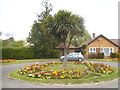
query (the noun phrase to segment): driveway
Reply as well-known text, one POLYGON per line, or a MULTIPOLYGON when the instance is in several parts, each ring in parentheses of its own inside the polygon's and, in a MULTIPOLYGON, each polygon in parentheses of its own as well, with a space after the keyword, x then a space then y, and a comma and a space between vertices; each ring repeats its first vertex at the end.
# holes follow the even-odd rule
MULTIPOLYGON (((34 62, 30 63, 26 63, 18 64, 6 65, 2 65, 4 66, 0 67, 0 71, 2 67, 2 78, 0 78, 1 81, 2 79, 2 88, 118 88, 118 79, 116 79, 111 81, 99 83, 96 83, 92 84, 94 83, 84 84, 70 84, 66 85, 58 84, 53 85, 47 84, 48 85, 44 84, 32 83, 30 82, 17 80, 15 79, 11 79, 7 77, 8 74, 14 70, 18 69, 25 66, 39 63, 48 63, 46 62, 34 62)), ((108 62, 100 62, 98 63, 102 63, 110 65, 114 67, 118 67, 118 63, 108 62)), ((92 61, 87 61, 90 62, 92 61)), ((93 62, 95 62, 94 60, 93 62)))

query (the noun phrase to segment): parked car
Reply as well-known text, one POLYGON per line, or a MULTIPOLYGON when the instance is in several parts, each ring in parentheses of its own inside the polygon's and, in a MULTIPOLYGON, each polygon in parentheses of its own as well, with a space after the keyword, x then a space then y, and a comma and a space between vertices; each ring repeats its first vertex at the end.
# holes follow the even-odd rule
MULTIPOLYGON (((84 57, 81 53, 81 52, 78 53, 76 52, 72 53, 69 53, 67 56, 67 60, 72 60, 79 61, 83 61, 84 59, 84 57)), ((64 60, 65 56, 61 56, 60 59, 62 62, 64 60)))

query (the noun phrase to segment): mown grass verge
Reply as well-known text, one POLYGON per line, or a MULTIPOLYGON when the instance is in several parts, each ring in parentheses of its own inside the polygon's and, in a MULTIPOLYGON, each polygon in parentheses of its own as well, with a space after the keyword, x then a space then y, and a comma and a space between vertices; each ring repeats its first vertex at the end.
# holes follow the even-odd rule
POLYGON ((96 61, 109 62, 117 62, 115 63, 119 62, 120 64, 120 60, 118 61, 114 61, 110 59, 85 59, 88 61, 96 61))
POLYGON ((10 62, 0 63, 0 65, 4 65, 17 64, 24 63, 33 62, 37 62, 50 61, 59 61, 59 58, 55 58, 57 59, 33 59, 21 60, 17 60, 14 62, 10 62))

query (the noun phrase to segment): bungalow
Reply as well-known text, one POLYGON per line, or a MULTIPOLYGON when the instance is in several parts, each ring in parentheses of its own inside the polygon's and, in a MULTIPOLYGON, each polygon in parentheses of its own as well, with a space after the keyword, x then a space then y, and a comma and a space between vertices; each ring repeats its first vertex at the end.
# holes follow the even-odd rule
MULTIPOLYGON (((117 52, 115 53, 120 52, 120 39, 109 39, 102 35, 102 34, 96 37, 95 38, 95 33, 93 33, 93 38, 90 40, 85 41, 83 44, 86 44, 86 49, 85 47, 86 54, 85 52, 84 57, 88 58, 89 54, 92 53, 104 53, 105 58, 109 58, 110 57, 110 53, 113 52, 117 52)), ((80 47, 75 47, 72 45, 70 45, 69 48, 68 53, 75 52, 78 50, 80 50, 82 47, 82 45, 78 46, 80 47)), ((62 42, 60 45, 55 48, 59 50, 60 50, 60 56, 64 55, 64 50, 62 42)))
POLYGON ((86 53, 85 54, 86 59, 90 53, 104 53, 105 58, 109 58, 110 57, 110 53, 112 52, 116 52, 116 53, 120 52, 120 39, 109 39, 102 35, 102 34, 96 37, 95 38, 95 33, 93 33, 93 39, 85 41, 86 42, 82 43, 87 45, 85 49, 86 53))
MULTIPOLYGON (((57 48, 60 52, 60 56, 63 56, 64 54, 64 46, 62 42, 61 44, 56 47, 56 50, 57 48)), ((74 47, 71 43, 67 52, 68 53, 77 52, 75 51, 79 48, 78 47, 74 47)), ((68 43, 65 44, 68 46, 68 43)))

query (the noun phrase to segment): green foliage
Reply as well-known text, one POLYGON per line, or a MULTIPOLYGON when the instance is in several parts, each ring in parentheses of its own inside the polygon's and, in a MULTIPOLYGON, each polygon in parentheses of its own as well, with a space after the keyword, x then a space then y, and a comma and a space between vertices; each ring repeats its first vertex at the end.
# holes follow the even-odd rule
POLYGON ((117 53, 117 58, 120 58, 120 53, 117 53))
POLYGON ((90 53, 88 56, 88 58, 93 59, 103 59, 104 57, 104 53, 90 53))
POLYGON ((34 55, 33 48, 27 47, 3 47, 2 50, 2 59, 33 59, 34 57, 34 55))
POLYGON ((71 42, 73 43, 71 44, 77 47, 79 46, 84 42, 91 39, 91 36, 87 30, 85 30, 82 37, 79 35, 74 36, 71 42))
POLYGON ((97 59, 103 59, 104 57, 104 53, 97 53, 97 59))
POLYGON ((117 58, 117 53, 112 53, 111 51, 110 56, 112 58, 117 58))
POLYGON ((83 44, 81 49, 81 53, 84 55, 86 53, 86 49, 85 49, 87 45, 85 44, 83 44))
POLYGON ((71 12, 64 10, 60 10, 53 16, 48 16, 44 22, 43 23, 44 29, 45 27, 50 34, 51 35, 55 37, 58 41, 63 43, 64 47, 64 54, 65 56, 64 63, 65 68, 67 64, 67 51, 69 47, 69 46, 71 43, 71 41, 75 35, 79 35, 82 36, 85 28, 84 26, 84 22, 83 18, 77 15, 71 13, 71 12), (66 43, 67 42, 70 44, 66 45, 66 43))
POLYGON ((38 19, 38 22, 43 22, 46 18, 46 17, 50 15, 50 11, 51 12, 53 7, 51 3, 50 3, 46 0, 41 3, 44 8, 44 9, 41 13, 40 15, 37 15, 38 19))
POLYGON ((2 47, 19 47, 24 46, 24 41, 23 40, 15 41, 13 37, 8 38, 10 39, 2 40, 2 47))
POLYGON ((110 57, 113 58, 120 58, 120 53, 112 53, 111 51, 110 57))
POLYGON ((45 28, 43 28, 42 23, 46 18, 48 16, 50 16, 50 12, 52 11, 52 6, 49 2, 48 4, 48 1, 46 1, 42 3, 43 7, 44 7, 44 11, 41 11, 43 12, 39 14, 41 15, 37 15, 37 20, 33 23, 31 31, 29 34, 29 36, 27 40, 28 42, 34 45, 34 48, 35 58, 51 58, 55 56, 53 56, 54 54, 54 48, 59 44, 55 39, 54 37, 49 34, 45 28))
POLYGON ((72 38, 76 35, 81 35, 81 37, 84 31, 84 22, 83 18, 77 15, 75 15, 68 11, 62 10, 58 11, 54 16, 51 16, 47 17, 47 18, 44 22, 43 24, 48 31, 54 36, 56 36, 54 37, 62 42, 66 42, 68 39, 69 37, 69 42, 71 42, 72 38))
MULTIPOLYGON (((35 53, 34 52, 34 47, 3 47, 2 50, 2 59, 16 59, 20 60, 25 59, 35 59, 36 57, 35 53)), ((49 52, 51 51, 47 52, 42 53, 44 52, 41 52, 38 54, 40 58, 55 58, 59 57, 59 51, 57 50, 52 50, 54 51, 49 52)))

